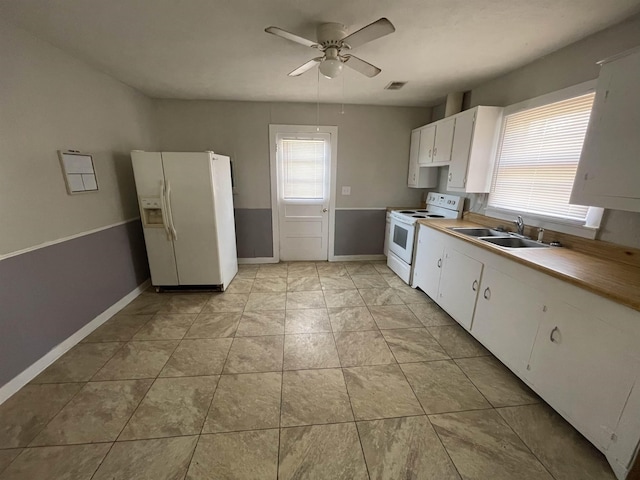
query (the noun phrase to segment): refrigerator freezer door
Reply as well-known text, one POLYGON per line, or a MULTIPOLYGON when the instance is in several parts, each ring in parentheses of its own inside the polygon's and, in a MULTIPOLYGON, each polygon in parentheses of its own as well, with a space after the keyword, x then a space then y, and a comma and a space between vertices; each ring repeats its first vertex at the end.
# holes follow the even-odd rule
MULTIPOLYGON (((178 285, 178 278, 173 243, 165 228, 145 227, 144 232, 145 241, 151 276, 152 284, 158 286, 178 285)), ((157 152, 150 152, 134 151, 131 155, 134 174, 139 203, 141 198, 163 198, 163 187, 164 179, 161 154, 157 152)), ((163 204, 163 222, 166 217, 163 204)))
POLYGON ((162 152, 162 161, 168 195, 168 214, 171 224, 170 229, 174 234, 174 248, 179 281, 179 285, 219 285, 223 284, 219 254, 218 234, 216 228, 211 159, 210 153, 182 153, 162 152))

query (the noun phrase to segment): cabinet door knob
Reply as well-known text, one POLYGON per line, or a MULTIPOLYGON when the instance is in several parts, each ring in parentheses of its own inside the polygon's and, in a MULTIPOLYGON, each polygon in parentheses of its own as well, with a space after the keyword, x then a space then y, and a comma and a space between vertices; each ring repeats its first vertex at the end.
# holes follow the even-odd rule
POLYGON ((550 341, 554 343, 557 343, 557 341, 554 335, 557 331, 559 334, 559 329, 556 325, 551 331, 550 336, 550 341))
POLYGON ((483 295, 486 300, 490 300, 491 294, 490 288, 488 286, 484 291, 483 295))
POLYGON ((449 173, 448 178, 449 181, 453 180, 452 179, 452 173, 449 173))
POLYGON ((428 153, 428 157, 431 158, 432 154, 432 149, 429 149, 428 153))
POLYGON ((472 289, 474 292, 477 291, 478 283, 477 279, 476 281, 475 279, 472 285, 472 289))
POLYGON ((437 266, 439 268, 441 268, 442 264, 442 259, 438 259, 437 266))
POLYGON ((437 154, 437 148, 436 146, 433 150, 433 155, 436 156, 437 154))

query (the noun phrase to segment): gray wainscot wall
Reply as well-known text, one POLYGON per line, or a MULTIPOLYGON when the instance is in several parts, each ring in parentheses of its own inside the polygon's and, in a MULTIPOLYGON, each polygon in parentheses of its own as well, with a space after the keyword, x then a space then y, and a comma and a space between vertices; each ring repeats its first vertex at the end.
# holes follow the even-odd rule
POLYGON ((352 209, 354 210, 341 209, 335 211, 335 255, 372 255, 383 254, 384 239, 386 222, 386 210, 352 209))
POLYGON ((136 220, 100 231, 25 253, 0 261, 0 345, 0 387, 9 381, 144 282, 149 276, 145 246, 140 221, 136 220))

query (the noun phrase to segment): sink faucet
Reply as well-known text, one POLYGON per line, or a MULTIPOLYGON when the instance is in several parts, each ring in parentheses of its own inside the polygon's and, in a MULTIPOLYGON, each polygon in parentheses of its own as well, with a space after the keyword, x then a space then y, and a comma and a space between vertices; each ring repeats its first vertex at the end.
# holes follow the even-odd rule
POLYGON ((517 228, 517 231, 518 235, 523 236, 524 234, 524 228, 525 226, 524 221, 522 216, 518 215, 516 221, 514 222, 517 228))

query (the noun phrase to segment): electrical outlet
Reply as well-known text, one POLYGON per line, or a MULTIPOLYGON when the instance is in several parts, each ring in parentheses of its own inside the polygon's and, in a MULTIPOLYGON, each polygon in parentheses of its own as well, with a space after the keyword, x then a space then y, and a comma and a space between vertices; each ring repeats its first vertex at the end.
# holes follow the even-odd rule
POLYGON ((347 195, 351 195, 351 187, 349 186, 342 186, 342 195, 349 196, 347 195))

